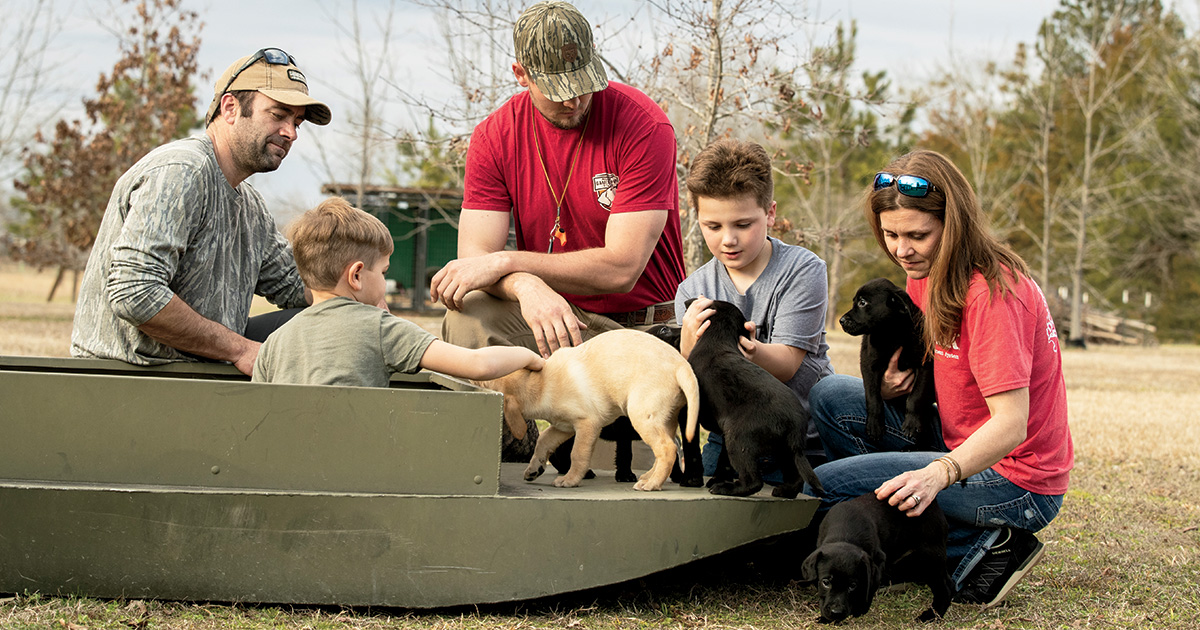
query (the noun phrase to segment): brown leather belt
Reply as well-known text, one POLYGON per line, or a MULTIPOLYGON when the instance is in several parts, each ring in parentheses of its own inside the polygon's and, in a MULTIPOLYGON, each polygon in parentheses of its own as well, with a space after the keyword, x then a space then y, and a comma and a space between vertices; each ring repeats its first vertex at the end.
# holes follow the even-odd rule
POLYGON ((644 326, 667 322, 675 318, 674 302, 666 302, 652 305, 636 311, 624 313, 609 313, 603 315, 624 327, 644 326))

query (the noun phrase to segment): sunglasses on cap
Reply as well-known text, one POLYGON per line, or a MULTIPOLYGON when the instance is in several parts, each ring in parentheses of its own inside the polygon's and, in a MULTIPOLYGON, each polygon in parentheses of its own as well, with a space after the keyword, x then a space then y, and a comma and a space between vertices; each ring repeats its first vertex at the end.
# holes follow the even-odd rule
POLYGON ((874 179, 873 190, 877 191, 895 184, 899 193, 909 197, 920 198, 927 196, 929 192, 939 190, 934 185, 924 178, 913 175, 903 175, 897 176, 884 172, 878 172, 874 179))
POLYGON ((220 94, 226 93, 231 85, 242 72, 256 63, 260 60, 266 60, 267 63, 273 65, 293 65, 298 67, 295 58, 281 49, 272 47, 261 49, 256 52, 240 67, 232 74, 220 94))

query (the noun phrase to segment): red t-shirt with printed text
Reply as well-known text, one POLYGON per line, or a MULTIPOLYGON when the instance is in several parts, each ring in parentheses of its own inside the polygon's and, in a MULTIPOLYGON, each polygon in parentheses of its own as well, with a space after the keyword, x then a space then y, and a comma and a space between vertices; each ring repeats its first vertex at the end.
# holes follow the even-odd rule
MULTIPOLYGON (((949 348, 935 346, 934 364, 936 389, 943 436, 948 447, 954 449, 992 417, 984 397, 1025 387, 1029 387, 1030 407, 1026 440, 991 468, 1018 486, 1037 494, 1054 495, 1066 493, 1073 464, 1073 444, 1068 424, 1067 404, 1058 335, 1041 289, 1031 278, 1022 277, 1012 293, 992 296, 982 273, 976 272, 970 282, 958 340, 949 348)), ((907 281, 907 291, 923 311, 926 304, 927 278, 907 281)))
POLYGON ((605 246, 606 223, 611 212, 667 211, 667 223, 641 277, 628 294, 563 295, 570 303, 594 313, 621 313, 637 310, 656 303, 673 301, 677 287, 684 277, 674 130, 663 112, 653 100, 634 88, 610 81, 608 88, 593 94, 587 125, 567 131, 554 127, 535 111, 528 90, 519 93, 475 127, 467 153, 463 208, 513 213, 518 250, 546 253, 554 228, 556 203, 547 181, 547 172, 556 194, 563 195, 564 182, 569 180, 559 215, 565 237, 554 240, 553 252, 568 252, 605 246), (577 163, 570 169, 577 145, 580 149, 577 163), (580 134, 587 132, 580 146, 580 134))

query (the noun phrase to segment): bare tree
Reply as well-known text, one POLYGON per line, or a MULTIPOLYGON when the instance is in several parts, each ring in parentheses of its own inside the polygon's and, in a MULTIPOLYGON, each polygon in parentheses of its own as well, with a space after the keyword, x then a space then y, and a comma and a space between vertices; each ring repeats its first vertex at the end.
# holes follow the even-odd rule
MULTIPOLYGON (((772 64, 783 56, 780 50, 789 42, 788 34, 801 33, 800 17, 792 5, 774 0, 649 0, 664 39, 660 52, 648 65, 649 74, 644 78, 644 90, 664 106, 676 128, 678 142, 680 179, 684 177, 691 156, 722 134, 743 132, 749 129, 761 132, 764 121, 780 117, 780 83, 791 84, 789 73, 775 70, 772 64)), ((694 208, 687 207, 687 197, 682 195, 685 207, 681 213, 685 264, 690 271, 702 264, 704 248, 694 208)))
MULTIPOLYGON (((1168 337, 1187 338, 1196 331, 1196 273, 1200 265, 1200 178, 1194 168, 1200 158, 1200 113, 1196 106, 1196 86, 1200 78, 1200 36, 1189 34, 1178 14, 1167 13, 1154 25, 1156 34, 1147 41, 1152 60, 1140 73, 1136 96, 1147 99, 1157 116, 1154 126, 1148 126, 1132 140, 1137 161, 1125 159, 1125 168, 1149 173, 1129 196, 1138 202, 1111 223, 1124 228, 1112 236, 1113 246, 1120 248, 1120 255, 1114 257, 1115 277, 1121 285, 1122 293, 1133 287, 1154 295, 1153 320, 1168 337)), ((1151 305, 1140 298, 1127 301, 1123 294, 1121 309, 1143 318, 1151 316, 1151 305)), ((1109 295, 1116 301, 1115 289, 1109 295)))
POLYGON ((1036 117, 1036 125, 1030 143, 1032 150, 1027 153, 1035 172, 1041 204, 1041 227, 1040 234, 1031 230, 1027 231, 1040 251, 1039 281, 1045 291, 1052 287, 1051 270, 1051 261, 1054 255, 1054 228, 1063 203, 1052 151, 1052 142, 1057 132, 1057 124, 1059 89, 1062 73, 1061 62, 1063 44, 1056 28, 1051 23, 1043 24, 1036 47, 1036 54, 1042 65, 1041 80, 1032 85, 1024 101, 1036 117))
POLYGON ((1130 148, 1130 142, 1155 120, 1156 112, 1121 110, 1129 102, 1121 97, 1126 85, 1138 79, 1151 57, 1143 39, 1153 34, 1151 30, 1133 27, 1139 17, 1136 3, 1117 2, 1107 6, 1102 3, 1078 2, 1055 14, 1070 27, 1076 48, 1082 55, 1083 66, 1075 81, 1067 81, 1067 90, 1082 126, 1083 147, 1076 173, 1078 192, 1073 226, 1074 256, 1071 264, 1070 343, 1081 345, 1084 339, 1083 300, 1086 273, 1089 263, 1089 221, 1094 221, 1102 212, 1114 210, 1117 201, 1113 194, 1119 186, 1128 186, 1128 180, 1117 183, 1105 176, 1105 170, 1119 166, 1122 153, 1130 148))
POLYGON ((19 7, 10 2, 0 2, 0 14, 7 16, 0 23, 0 180, 6 183, 20 171, 18 156, 22 148, 28 144, 37 130, 53 120, 61 108, 48 102, 46 97, 53 86, 50 80, 54 60, 50 55, 50 46, 61 30, 62 20, 55 12, 53 0, 34 0, 20 3, 19 7))
POLYGON ((394 83, 391 50, 394 36, 395 0, 389 0, 385 8, 364 18, 360 13, 358 0, 352 0, 348 20, 341 17, 347 13, 344 6, 339 3, 337 12, 330 7, 322 7, 338 34, 339 47, 354 80, 354 93, 346 93, 331 85, 334 92, 351 103, 348 132, 344 132, 345 139, 352 147, 347 153, 355 156, 354 167, 339 172, 330 159, 326 146, 318 141, 318 148, 327 179, 332 182, 341 180, 346 176, 356 184, 355 206, 362 207, 365 187, 376 182, 376 172, 386 165, 392 156, 390 150, 394 145, 394 134, 383 122, 391 97, 390 85, 394 83), (368 34, 363 21, 376 25, 377 33, 368 34))
POLYGON ((96 98, 83 100, 87 122, 58 120, 52 137, 37 133, 34 147, 24 152, 24 172, 14 184, 24 198, 16 201, 23 220, 13 226, 13 255, 40 267, 58 267, 59 272, 50 296, 51 300, 66 270, 81 270, 93 243, 111 190, 122 172, 156 146, 183 136, 198 123, 191 80, 196 75, 200 24, 198 14, 180 8, 181 0, 155 0, 134 4, 134 0, 122 0, 134 15, 120 14, 112 32, 118 35, 121 55, 110 74, 100 75, 96 98))
POLYGON ((826 312, 826 328, 835 326, 838 298, 850 270, 844 267, 846 248, 852 240, 868 232, 860 213, 852 211, 865 183, 865 177, 892 152, 894 143, 885 120, 892 119, 903 121, 911 117, 913 104, 893 99, 885 72, 864 72, 859 79, 853 74, 856 61, 856 24, 839 24, 830 43, 813 47, 804 66, 797 70, 800 80, 793 83, 780 77, 777 98, 780 123, 771 124, 767 144, 775 148, 776 198, 781 202, 779 222, 791 229, 793 218, 802 226, 793 230, 791 239, 812 249, 828 264, 828 298, 830 306, 826 312))

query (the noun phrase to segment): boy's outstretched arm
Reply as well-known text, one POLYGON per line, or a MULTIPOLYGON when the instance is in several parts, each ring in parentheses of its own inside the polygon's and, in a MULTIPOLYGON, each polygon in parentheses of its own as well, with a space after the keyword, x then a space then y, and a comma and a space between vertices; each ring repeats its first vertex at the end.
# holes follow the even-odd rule
POLYGON ((536 353, 524 347, 506 346, 495 346, 478 349, 469 349, 439 340, 434 340, 426 350, 420 362, 420 367, 456 377, 479 381, 495 379, 522 368, 533 370, 541 370, 545 361, 536 353))

